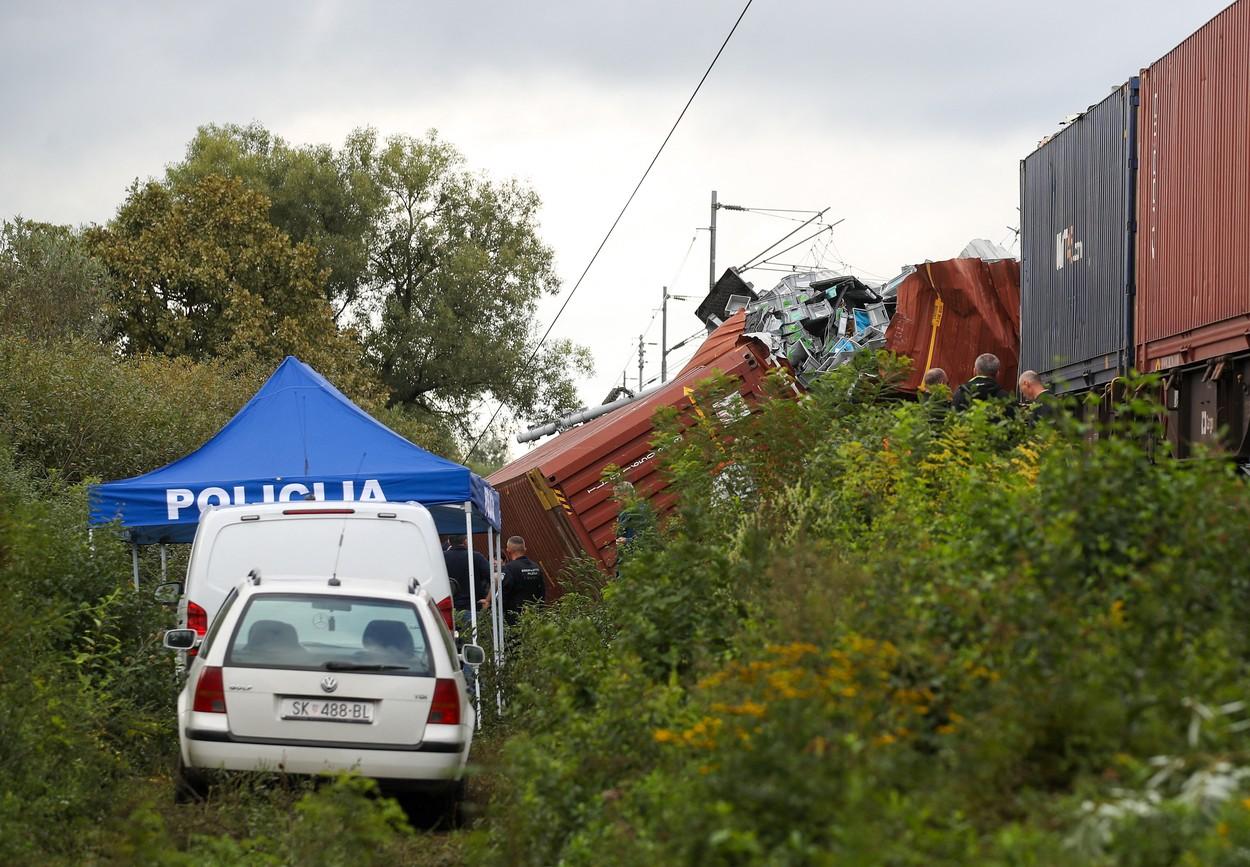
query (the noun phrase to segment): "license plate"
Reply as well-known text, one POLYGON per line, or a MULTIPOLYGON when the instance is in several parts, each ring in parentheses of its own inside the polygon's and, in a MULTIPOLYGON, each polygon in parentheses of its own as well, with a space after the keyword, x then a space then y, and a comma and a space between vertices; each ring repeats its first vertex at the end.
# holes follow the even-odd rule
POLYGON ((372 702, 341 700, 287 698, 282 700, 281 713, 282 719, 324 721, 369 724, 373 722, 374 706, 372 702))

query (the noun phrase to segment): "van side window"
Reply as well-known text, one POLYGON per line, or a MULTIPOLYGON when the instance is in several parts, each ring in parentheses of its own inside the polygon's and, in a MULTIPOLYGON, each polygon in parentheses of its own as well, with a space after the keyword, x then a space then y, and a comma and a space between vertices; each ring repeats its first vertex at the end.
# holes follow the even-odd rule
POLYGON ((219 609, 200 647, 199 654, 202 655, 207 653, 213 642, 232 605, 237 598, 238 594, 237 588, 231 590, 219 609))

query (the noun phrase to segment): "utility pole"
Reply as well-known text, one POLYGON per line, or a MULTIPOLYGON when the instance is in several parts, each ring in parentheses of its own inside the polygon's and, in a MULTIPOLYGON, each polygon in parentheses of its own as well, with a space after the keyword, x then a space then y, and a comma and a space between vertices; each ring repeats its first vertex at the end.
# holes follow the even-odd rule
POLYGON ((713 190, 711 194, 711 208, 709 230, 710 249, 709 262, 709 293, 713 290, 716 282, 716 230, 718 203, 717 191, 713 190))
POLYGON ((642 391, 644 372, 644 365, 645 353, 644 334, 639 334, 638 359, 638 391, 642 391))
POLYGON ((662 290, 661 327, 660 360, 661 366, 660 379, 661 383, 667 382, 667 366, 666 362, 667 350, 667 303, 668 297, 667 286, 663 286, 662 290))
POLYGON ((660 346, 661 358, 661 370, 660 379, 661 383, 667 382, 667 356, 670 352, 667 342, 667 300, 674 300, 687 301, 698 300, 689 296, 675 295, 667 293, 667 287, 663 287, 661 314, 661 330, 662 334, 660 346))

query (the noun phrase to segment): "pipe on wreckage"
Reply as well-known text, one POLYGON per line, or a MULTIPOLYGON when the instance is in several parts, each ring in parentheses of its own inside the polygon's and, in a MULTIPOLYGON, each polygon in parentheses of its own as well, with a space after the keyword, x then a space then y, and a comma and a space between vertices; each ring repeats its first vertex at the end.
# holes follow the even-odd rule
POLYGON ((664 387, 667 383, 661 382, 630 397, 623 397, 613 402, 582 410, 563 417, 555 421, 520 433, 516 438, 517 443, 527 443, 562 431, 570 427, 587 422, 649 396, 664 387))

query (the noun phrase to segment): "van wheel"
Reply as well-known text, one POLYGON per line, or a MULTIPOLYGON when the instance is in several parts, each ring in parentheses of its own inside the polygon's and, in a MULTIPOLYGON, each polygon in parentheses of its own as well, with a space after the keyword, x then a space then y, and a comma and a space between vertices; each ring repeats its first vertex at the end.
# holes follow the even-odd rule
POLYGON ((186 767, 180 755, 179 756, 174 777, 174 800, 176 804, 198 803, 204 801, 208 794, 208 786, 206 777, 197 769, 186 767))

